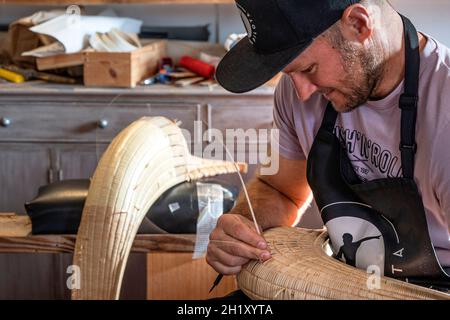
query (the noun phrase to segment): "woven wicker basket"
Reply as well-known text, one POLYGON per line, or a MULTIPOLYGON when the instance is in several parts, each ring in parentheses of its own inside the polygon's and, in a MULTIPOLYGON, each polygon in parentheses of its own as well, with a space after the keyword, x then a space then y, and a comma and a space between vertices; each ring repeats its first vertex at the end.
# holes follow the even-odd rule
POLYGON ((378 287, 373 288, 373 275, 345 264, 333 258, 326 254, 327 234, 325 230, 311 230, 295 228, 275 228, 265 232, 265 236, 273 258, 263 263, 252 261, 245 266, 238 276, 238 284, 245 294, 254 299, 283 300, 314 299, 337 299, 341 300, 372 299, 450 299, 450 295, 386 277, 381 277, 378 287))

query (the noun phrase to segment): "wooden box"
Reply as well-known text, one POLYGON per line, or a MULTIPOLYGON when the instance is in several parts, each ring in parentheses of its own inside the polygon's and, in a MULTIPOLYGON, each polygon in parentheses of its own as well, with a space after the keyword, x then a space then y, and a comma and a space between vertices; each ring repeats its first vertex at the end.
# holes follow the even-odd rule
POLYGON ((166 55, 166 41, 161 40, 150 43, 134 51, 125 53, 119 52, 84 52, 84 82, 85 86, 116 87, 135 87, 140 81, 153 75, 158 72, 158 64, 161 58, 166 55))

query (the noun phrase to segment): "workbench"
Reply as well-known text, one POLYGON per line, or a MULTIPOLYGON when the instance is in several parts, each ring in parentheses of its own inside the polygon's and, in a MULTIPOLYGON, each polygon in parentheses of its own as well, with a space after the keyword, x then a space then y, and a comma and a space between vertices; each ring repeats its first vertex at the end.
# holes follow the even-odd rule
MULTIPOLYGON (((237 288, 235 278, 230 276, 223 279, 218 287, 210 295, 208 292, 217 274, 206 262, 204 258, 193 260, 192 256, 195 245, 195 235, 169 234, 148 234, 136 236, 124 278, 121 299, 206 299, 225 295, 237 288)), ((19 216, 12 214, 2 213, 0 217, 0 299, 70 299, 70 291, 65 284, 72 273, 67 273, 67 269, 71 262, 76 239, 76 235, 31 235, 31 222, 27 216, 19 216)))

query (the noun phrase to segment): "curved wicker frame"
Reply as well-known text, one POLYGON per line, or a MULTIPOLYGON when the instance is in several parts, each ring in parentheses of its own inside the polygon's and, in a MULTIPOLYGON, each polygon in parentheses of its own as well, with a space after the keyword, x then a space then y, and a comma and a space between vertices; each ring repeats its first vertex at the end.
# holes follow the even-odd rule
POLYGON ((124 129, 112 142, 102 157, 94 174, 82 214, 82 218, 77 236, 73 264, 79 267, 80 288, 72 291, 72 299, 118 299, 123 275, 133 241, 143 218, 150 207, 164 192, 173 186, 184 181, 233 172, 238 168, 242 171, 246 171, 246 166, 242 164, 236 165, 231 162, 207 160, 194 157, 190 154, 185 140, 180 129, 174 122, 162 117, 142 118, 124 129))
POLYGON ((238 285, 247 295, 253 299, 284 300, 309 299, 337 299, 341 300, 360 299, 450 299, 450 295, 421 287, 390 278, 381 277, 378 288, 370 290, 368 285, 373 283, 366 272, 347 265, 327 255, 325 249, 328 234, 323 230, 310 230, 294 228, 275 228, 265 232, 265 236, 272 254, 273 258, 263 263, 252 261, 245 266, 238 276, 238 285))

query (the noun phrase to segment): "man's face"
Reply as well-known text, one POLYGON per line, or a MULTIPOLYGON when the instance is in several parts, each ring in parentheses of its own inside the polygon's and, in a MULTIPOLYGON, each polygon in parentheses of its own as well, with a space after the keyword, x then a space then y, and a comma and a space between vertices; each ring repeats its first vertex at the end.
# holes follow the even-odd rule
POLYGON ((282 71, 290 76, 295 86, 298 98, 303 101, 308 100, 311 95, 317 92, 323 94, 325 98, 331 101, 337 112, 349 112, 367 101, 372 94, 382 72, 382 67, 379 56, 361 46, 347 41, 339 34, 331 38, 323 35, 316 39, 307 49, 282 71))

